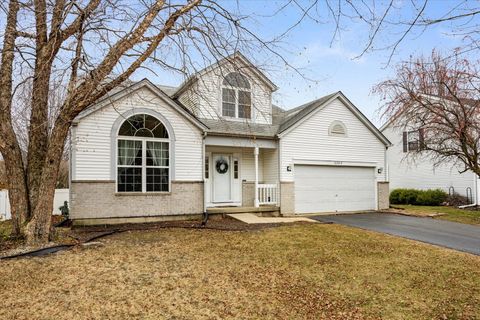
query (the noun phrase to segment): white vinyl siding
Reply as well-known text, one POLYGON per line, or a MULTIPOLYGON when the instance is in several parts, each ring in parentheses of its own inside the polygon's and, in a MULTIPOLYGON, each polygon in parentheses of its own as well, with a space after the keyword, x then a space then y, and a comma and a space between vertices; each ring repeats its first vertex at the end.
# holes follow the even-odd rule
POLYGON ((260 158, 263 162, 263 183, 278 183, 278 149, 261 149, 260 154, 260 158))
POLYGON ((359 163, 372 164, 377 168, 384 168, 381 174, 375 173, 377 181, 385 181, 385 145, 355 115, 337 98, 326 106, 310 115, 296 127, 291 128, 285 135, 280 138, 280 181, 294 181, 294 163, 308 162, 336 162, 345 165, 349 163, 359 163), (333 136, 329 134, 329 128, 334 121, 342 121, 347 131, 347 136, 333 136), (287 166, 292 167, 291 172, 287 171, 287 166))
MULTIPOLYGON (((254 152, 253 148, 242 148, 242 155, 241 159, 242 163, 241 166, 242 170, 241 175, 242 180, 250 181, 251 182, 255 181, 255 167, 254 152)), ((263 183, 264 175, 264 169, 263 171, 264 164, 263 166, 264 161, 263 157, 259 154, 258 163, 258 173, 259 181, 263 183)))
POLYGON ((443 164, 434 168, 432 160, 425 156, 416 159, 409 157, 409 153, 403 153, 403 129, 388 127, 383 130, 384 135, 394 144, 387 150, 387 157, 389 170, 390 190, 398 188, 433 189, 439 188, 447 192, 451 186, 456 192, 466 197, 467 188, 471 188, 474 199, 475 197, 475 175, 470 171, 461 174, 458 172, 463 169, 461 165, 449 164, 443 164))
POLYGON ((201 130, 148 89, 143 88, 114 103, 103 108, 81 119, 74 131, 72 144, 74 156, 72 172, 73 172, 72 180, 116 180, 111 175, 112 170, 111 151, 113 142, 111 136, 112 126, 121 114, 136 108, 149 108, 163 115, 170 123, 173 128, 175 136, 174 167, 174 180, 202 181, 202 135, 201 130))
MULTIPOLYGON (((218 119, 222 117, 222 83, 225 75, 235 70, 230 67, 225 66, 221 68, 214 69, 202 75, 201 79, 197 80, 197 82, 180 95, 179 100, 186 103, 187 107, 191 108, 192 112, 200 118, 213 119, 218 119), (195 103, 190 102, 193 96, 195 97, 195 103)), ((248 77, 251 85, 251 89, 252 119, 247 120, 255 123, 272 124, 271 89, 253 73, 246 68, 241 68, 241 73, 248 77)), ((247 121, 246 118, 232 121, 247 121)))

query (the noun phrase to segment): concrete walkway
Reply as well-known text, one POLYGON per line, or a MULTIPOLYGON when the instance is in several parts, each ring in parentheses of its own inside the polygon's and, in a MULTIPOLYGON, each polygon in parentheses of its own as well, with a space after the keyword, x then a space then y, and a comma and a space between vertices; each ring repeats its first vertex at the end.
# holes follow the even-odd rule
POLYGON ((354 214, 321 216, 311 217, 322 222, 331 222, 375 231, 398 236, 440 246, 474 254, 480 256, 480 227, 472 225, 434 219, 383 213, 366 213, 362 214, 354 214))
POLYGON ((226 214, 230 217, 248 224, 261 224, 280 223, 303 222, 318 222, 312 219, 301 217, 260 217, 250 213, 240 213, 236 214, 226 214))

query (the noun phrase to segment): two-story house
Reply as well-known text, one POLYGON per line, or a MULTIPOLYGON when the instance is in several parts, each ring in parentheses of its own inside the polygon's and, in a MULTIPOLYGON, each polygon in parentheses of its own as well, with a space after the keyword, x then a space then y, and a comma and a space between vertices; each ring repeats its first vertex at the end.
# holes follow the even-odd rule
POLYGON ((387 157, 387 170, 389 174, 390 188, 392 190, 399 188, 428 189, 441 189, 450 194, 456 193, 467 198, 467 201, 472 204, 477 203, 479 194, 478 185, 478 179, 472 171, 465 171, 465 166, 453 161, 438 163, 434 163, 431 156, 428 152, 422 153, 417 152, 422 151, 422 147, 424 132, 421 127, 410 126, 406 127, 402 124, 402 120, 395 121, 391 120, 385 123, 380 129, 383 134, 392 142, 392 146, 388 148, 387 157), (415 153, 414 157, 409 153, 415 153))
POLYGON ((272 105, 272 93, 278 89, 269 78, 238 52, 231 56, 195 74, 177 88, 157 86, 145 79, 112 93, 78 116, 71 130, 71 218, 78 223, 90 223, 150 221, 169 218, 185 218, 226 207, 278 211, 285 215, 300 213, 373 210, 388 207, 388 183, 386 179, 386 150, 390 142, 340 91, 287 111, 272 105))

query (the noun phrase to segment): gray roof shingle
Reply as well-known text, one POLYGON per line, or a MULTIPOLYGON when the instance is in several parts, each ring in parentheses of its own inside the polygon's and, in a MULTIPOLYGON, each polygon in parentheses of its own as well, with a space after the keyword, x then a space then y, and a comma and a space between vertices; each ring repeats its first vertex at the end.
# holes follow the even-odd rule
POLYGON ((233 135, 255 137, 271 138, 275 137, 278 130, 278 125, 261 124, 257 124, 251 123, 244 121, 229 121, 221 119, 220 120, 208 119, 199 119, 209 128, 207 132, 216 134, 225 135, 233 135))
POLYGON ((310 113, 314 110, 328 101, 339 92, 337 92, 330 94, 297 107, 286 111, 284 117, 280 120, 278 132, 276 133, 281 133, 290 127, 298 121, 310 113))

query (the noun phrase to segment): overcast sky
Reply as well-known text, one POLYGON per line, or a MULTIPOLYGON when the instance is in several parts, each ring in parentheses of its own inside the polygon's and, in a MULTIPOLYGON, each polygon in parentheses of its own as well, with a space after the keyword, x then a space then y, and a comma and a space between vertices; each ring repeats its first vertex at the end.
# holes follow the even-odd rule
MULTIPOLYGON (((344 28, 335 41, 331 43, 335 25, 326 15, 324 21, 318 23, 310 19, 306 19, 292 31, 284 41, 282 55, 308 78, 318 81, 308 81, 291 70, 282 71, 282 66, 267 74, 279 88, 274 97, 274 102, 284 108, 288 109, 336 91, 341 91, 368 117, 378 126, 382 123, 376 112, 380 104, 379 97, 372 95, 371 90, 374 85, 392 75, 395 64, 412 56, 429 53, 435 48, 444 53, 448 53, 462 44, 462 38, 449 35, 450 25, 436 25, 422 34, 416 33, 407 37, 397 51, 390 65, 386 66, 391 51, 387 50, 367 53, 360 58, 356 58, 361 52, 367 41, 368 29, 363 24, 347 21, 343 24, 344 28)), ((256 17, 253 26, 258 33, 267 37, 281 33, 300 16, 298 9, 292 6, 275 17, 261 18, 265 14, 270 13, 276 2, 271 1, 242 1, 240 3, 242 12, 251 12, 256 17)), ((433 0, 427 8, 426 13, 433 16, 444 14, 447 7, 455 5, 459 1, 433 0)), ((178 85, 182 80, 182 76, 159 74, 159 76, 146 75, 158 84, 178 85)), ((380 36, 378 45, 385 43, 393 37, 398 37, 399 30, 392 30, 380 36)), ((269 61, 264 57, 252 57, 251 53, 248 57, 260 61, 269 61)), ((139 71, 134 78, 143 78, 145 74, 139 71)))

